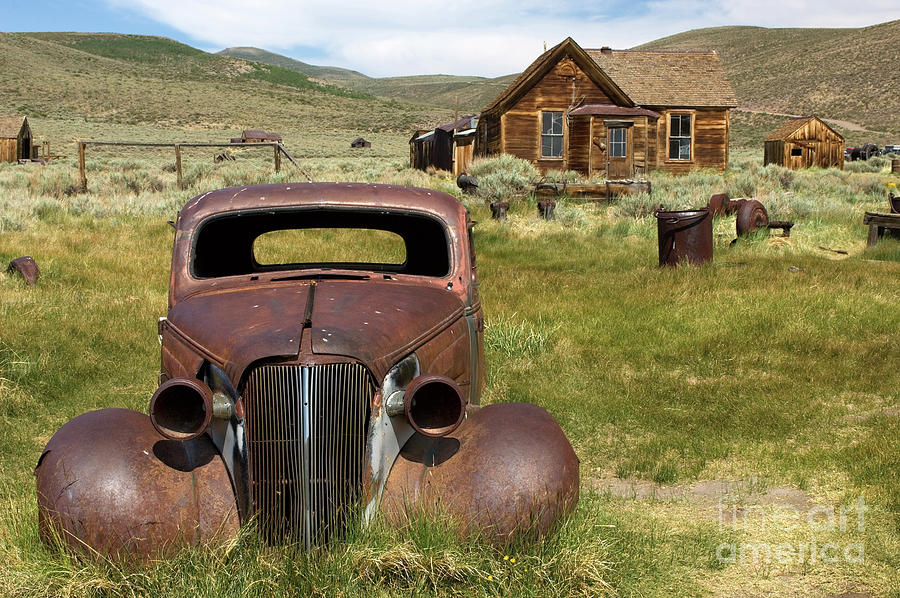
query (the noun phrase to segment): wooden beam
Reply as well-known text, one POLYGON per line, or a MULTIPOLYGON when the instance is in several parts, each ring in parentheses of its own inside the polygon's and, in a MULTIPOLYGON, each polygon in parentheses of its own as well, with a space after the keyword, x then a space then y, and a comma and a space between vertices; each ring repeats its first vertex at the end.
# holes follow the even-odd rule
POLYGON ((82 192, 87 192, 87 183, 85 165, 85 155, 86 143, 82 141, 78 141, 78 171, 80 188, 82 192))
POLYGON ((281 151, 279 146, 274 146, 274 168, 276 173, 280 172, 281 166, 281 151))
POLYGON ((177 185, 179 189, 183 188, 182 170, 182 166, 181 145, 175 145, 176 171, 177 185))

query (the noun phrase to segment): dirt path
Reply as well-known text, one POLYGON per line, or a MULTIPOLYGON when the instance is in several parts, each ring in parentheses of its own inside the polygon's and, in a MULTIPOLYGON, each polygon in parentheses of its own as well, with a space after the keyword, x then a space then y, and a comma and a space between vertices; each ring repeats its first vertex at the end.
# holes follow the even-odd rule
MULTIPOLYGON (((828 118, 822 118, 825 122, 853 131, 864 132, 876 134, 887 134, 883 131, 876 131, 868 129, 857 123, 843 120, 828 118)), ((800 115, 759 110, 742 107, 738 107, 733 110, 743 112, 794 118, 804 116, 800 115)))

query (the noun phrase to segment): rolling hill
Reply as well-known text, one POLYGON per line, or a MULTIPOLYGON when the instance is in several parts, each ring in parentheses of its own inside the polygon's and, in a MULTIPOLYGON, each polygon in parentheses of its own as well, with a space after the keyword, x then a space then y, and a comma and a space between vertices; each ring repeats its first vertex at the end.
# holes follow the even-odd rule
POLYGON ((897 42, 900 38, 900 20, 863 28, 847 29, 770 29, 755 27, 723 27, 694 30, 657 40, 638 47, 642 49, 715 49, 719 54, 742 107, 770 113, 809 114, 852 122, 874 131, 900 132, 900 71, 897 67, 897 42))

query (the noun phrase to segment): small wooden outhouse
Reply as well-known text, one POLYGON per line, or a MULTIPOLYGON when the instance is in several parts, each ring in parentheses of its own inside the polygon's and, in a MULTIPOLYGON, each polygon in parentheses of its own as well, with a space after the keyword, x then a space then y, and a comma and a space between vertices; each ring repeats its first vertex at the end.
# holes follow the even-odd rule
POLYGON ((27 118, 23 116, 11 116, 7 117, 0 117, 0 162, 15 162, 19 160, 27 160, 33 158, 33 138, 27 118))
POLYGON ((790 119, 770 135, 764 142, 764 165, 775 164, 792 169, 801 169, 815 166, 823 168, 833 167, 843 169, 844 138, 816 116, 805 116, 790 119))

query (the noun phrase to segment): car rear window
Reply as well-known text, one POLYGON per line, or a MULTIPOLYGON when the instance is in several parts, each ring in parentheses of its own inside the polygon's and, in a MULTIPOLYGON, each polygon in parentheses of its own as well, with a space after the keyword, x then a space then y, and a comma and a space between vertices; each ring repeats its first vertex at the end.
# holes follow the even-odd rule
POLYGON ((307 208, 303 209, 243 212, 212 217, 200 225, 194 238, 191 259, 191 273, 197 279, 268 272, 310 269, 335 269, 369 271, 442 277, 450 273, 450 252, 449 237, 443 222, 427 215, 376 209, 307 208))

